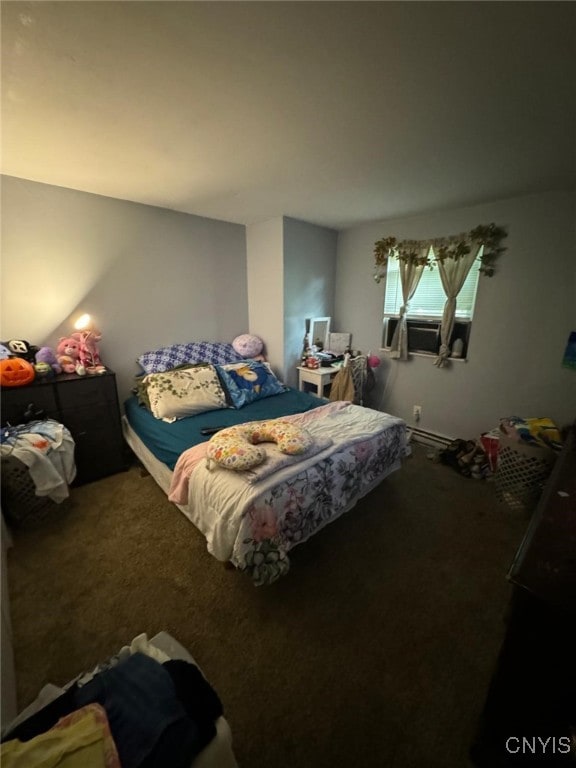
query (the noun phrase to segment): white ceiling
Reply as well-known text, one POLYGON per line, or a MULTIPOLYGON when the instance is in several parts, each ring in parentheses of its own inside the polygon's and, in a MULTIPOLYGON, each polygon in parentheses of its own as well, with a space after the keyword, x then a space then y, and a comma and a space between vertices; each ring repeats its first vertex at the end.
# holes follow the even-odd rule
POLYGON ((576 174, 575 57, 576 4, 566 2, 86 2, 2 2, 2 173, 9 175, 244 224, 284 215, 339 229, 365 221, 420 213, 542 190, 574 186, 576 174))

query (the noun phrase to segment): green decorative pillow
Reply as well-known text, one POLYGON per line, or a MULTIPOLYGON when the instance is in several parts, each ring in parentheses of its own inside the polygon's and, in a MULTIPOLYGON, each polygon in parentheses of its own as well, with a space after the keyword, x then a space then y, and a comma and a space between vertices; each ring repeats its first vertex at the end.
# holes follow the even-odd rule
POLYGON ((227 407, 226 395, 213 365, 176 369, 161 373, 151 374, 145 377, 146 385, 146 393, 150 406, 150 410, 156 418, 171 422, 184 417, 211 410, 223 409, 227 407))

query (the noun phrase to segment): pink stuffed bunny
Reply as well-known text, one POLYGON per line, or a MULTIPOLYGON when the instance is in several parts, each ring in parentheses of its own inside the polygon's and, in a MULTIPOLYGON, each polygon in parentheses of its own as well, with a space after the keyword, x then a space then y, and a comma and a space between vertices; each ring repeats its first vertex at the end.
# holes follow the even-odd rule
POLYGON ((79 343, 80 361, 85 368, 88 374, 102 373, 106 370, 101 361, 99 351, 98 344, 102 337, 101 331, 94 329, 71 334, 79 343))

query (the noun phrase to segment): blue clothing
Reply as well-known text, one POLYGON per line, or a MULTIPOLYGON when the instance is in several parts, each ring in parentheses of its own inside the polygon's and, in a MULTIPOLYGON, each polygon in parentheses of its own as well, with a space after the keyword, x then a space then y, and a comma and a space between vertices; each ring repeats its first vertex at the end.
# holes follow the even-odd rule
POLYGON ((78 708, 94 702, 99 703, 105 708, 113 736, 123 768, 137 768, 153 750, 163 731, 176 722, 187 718, 184 708, 175 695, 174 687, 170 676, 158 662, 143 654, 135 653, 124 661, 102 672, 76 691, 75 698, 78 708))

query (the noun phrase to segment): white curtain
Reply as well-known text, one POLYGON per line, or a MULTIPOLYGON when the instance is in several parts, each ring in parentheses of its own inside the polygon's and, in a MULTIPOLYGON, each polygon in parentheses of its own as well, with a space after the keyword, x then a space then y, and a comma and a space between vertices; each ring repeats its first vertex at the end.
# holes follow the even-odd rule
POLYGON ((417 265, 413 259, 405 260, 399 259, 399 270, 403 300, 403 304, 400 310, 399 320, 392 338, 390 352, 390 357, 395 359, 408 360, 407 324, 406 317, 410 302, 417 288, 424 269, 426 265, 425 261, 430 249, 430 245, 426 243, 421 249, 422 263, 417 265))
POLYGON ((443 367, 450 355, 451 351, 449 345, 454 326, 455 314, 457 306, 457 297, 475 261, 479 255, 480 249, 484 246, 471 241, 469 253, 456 259, 450 258, 436 261, 439 271, 444 292, 447 298, 444 308, 441 329, 441 344, 439 353, 434 363, 437 367, 443 367))

